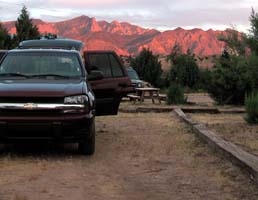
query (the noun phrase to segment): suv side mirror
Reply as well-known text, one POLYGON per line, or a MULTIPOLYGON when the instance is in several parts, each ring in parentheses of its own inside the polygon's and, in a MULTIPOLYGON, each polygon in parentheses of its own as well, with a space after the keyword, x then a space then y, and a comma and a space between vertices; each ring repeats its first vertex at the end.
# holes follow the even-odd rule
POLYGON ((104 74, 100 71, 96 70, 91 70, 90 74, 88 75, 88 79, 89 81, 100 80, 104 78, 104 74))

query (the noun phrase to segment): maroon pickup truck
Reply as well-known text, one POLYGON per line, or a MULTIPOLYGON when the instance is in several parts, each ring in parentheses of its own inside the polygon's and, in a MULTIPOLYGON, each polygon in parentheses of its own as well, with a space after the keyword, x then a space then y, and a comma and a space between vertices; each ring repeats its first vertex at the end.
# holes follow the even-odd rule
POLYGON ((67 142, 78 142, 80 152, 89 155, 93 154, 95 150, 95 115, 112 115, 117 114, 118 108, 122 97, 132 90, 130 80, 125 69, 114 52, 110 51, 104 51, 84 52, 84 60, 79 51, 83 45, 80 41, 60 39, 52 39, 50 40, 37 40, 25 41, 20 44, 19 48, 6 52, 0 62, 0 144, 11 141, 34 140, 45 140, 67 142))

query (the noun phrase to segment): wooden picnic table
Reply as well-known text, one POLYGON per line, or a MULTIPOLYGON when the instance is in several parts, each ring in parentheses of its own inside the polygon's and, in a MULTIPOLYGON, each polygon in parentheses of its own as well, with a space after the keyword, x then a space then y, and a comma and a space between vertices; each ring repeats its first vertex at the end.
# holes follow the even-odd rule
POLYGON ((137 88, 135 89, 138 96, 140 96, 140 101, 142 101, 143 103, 144 99, 152 99, 152 103, 155 104, 155 99, 159 101, 160 104, 161 102, 161 100, 159 96, 159 90, 161 89, 157 88, 151 88, 147 87, 149 88, 137 88))

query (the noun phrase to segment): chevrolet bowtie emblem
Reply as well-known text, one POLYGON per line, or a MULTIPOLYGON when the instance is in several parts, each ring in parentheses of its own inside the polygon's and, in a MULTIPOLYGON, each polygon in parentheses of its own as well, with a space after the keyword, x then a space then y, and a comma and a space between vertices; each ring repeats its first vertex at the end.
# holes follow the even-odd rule
POLYGON ((24 107, 23 105, 24 109, 30 110, 33 110, 37 108, 37 104, 31 103, 26 103, 25 105, 24 103, 24 107))

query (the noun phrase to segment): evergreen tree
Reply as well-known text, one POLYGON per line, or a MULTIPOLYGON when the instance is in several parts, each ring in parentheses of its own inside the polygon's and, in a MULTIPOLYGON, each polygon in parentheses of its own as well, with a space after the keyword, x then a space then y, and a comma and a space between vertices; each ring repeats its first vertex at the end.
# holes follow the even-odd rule
POLYGON ((131 59, 131 66, 137 71, 138 75, 148 82, 155 86, 160 86, 160 82, 162 73, 161 64, 159 60, 158 61, 158 56, 153 55, 152 51, 148 49, 144 48, 140 53, 135 59, 131 59))
POLYGON ((224 32, 227 32, 223 35, 221 35, 217 38, 221 41, 225 43, 225 48, 226 52, 230 53, 232 55, 241 56, 245 56, 247 47, 246 40, 246 34, 238 32, 237 30, 233 29, 228 29, 224 32))
POLYGON ((10 49, 12 44, 11 43, 11 39, 10 35, 9 35, 7 30, 3 27, 2 23, 0 23, 0 49, 10 49))
POLYGON ((228 48, 223 52, 221 56, 217 61, 216 65, 212 71, 210 81, 210 85, 208 88, 210 94, 216 99, 219 104, 243 104, 245 99, 246 95, 258 89, 258 23, 258 15, 253 8, 250 17, 250 25, 251 23, 250 33, 247 35, 233 31, 223 40, 228 48), (251 51, 248 55, 245 51, 248 46, 251 51))
POLYGON ((37 26, 33 25, 26 7, 24 5, 23 7, 20 14, 15 23, 16 30, 16 34, 17 34, 15 39, 17 44, 23 40, 36 39, 40 37, 40 34, 38 30, 37 26))
POLYGON ((185 86, 191 88, 195 87, 198 82, 199 78, 199 68, 197 64, 194 56, 189 49, 186 54, 182 53, 181 47, 177 44, 175 44, 170 55, 168 57, 172 64, 170 72, 170 79, 172 82, 176 82, 183 86, 185 86))
POLYGON ((230 55, 228 52, 224 51, 220 58, 218 60, 212 72, 210 81, 209 92, 219 104, 243 104, 244 102, 245 94, 251 91, 251 78, 250 73, 249 58, 234 55, 230 55))
POLYGON ((175 66, 177 63, 177 58, 181 55, 183 54, 182 48, 178 42, 176 42, 174 46, 172 48, 171 52, 167 57, 167 61, 168 61, 170 60, 175 66))
POLYGON ((257 14, 253 8, 251 14, 250 19, 250 23, 251 27, 249 31, 250 33, 247 37, 247 43, 248 43, 251 50, 256 53, 257 56, 258 54, 258 12, 257 14))

